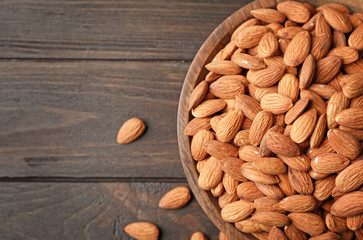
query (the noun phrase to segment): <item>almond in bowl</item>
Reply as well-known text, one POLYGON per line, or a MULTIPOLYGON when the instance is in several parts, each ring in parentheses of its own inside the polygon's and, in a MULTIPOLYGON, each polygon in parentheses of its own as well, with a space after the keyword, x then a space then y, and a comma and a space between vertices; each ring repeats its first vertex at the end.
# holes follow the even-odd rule
POLYGON ((307 2, 285 1, 277 4, 267 1, 259 4, 267 8, 258 7, 255 2, 245 7, 251 16, 246 16, 241 12, 237 12, 220 25, 201 48, 193 62, 184 84, 179 107, 179 144, 184 168, 193 192, 207 214, 221 230, 233 239, 249 239, 251 234, 258 239, 352 239, 355 233, 358 239, 362 236, 363 214, 363 170, 361 150, 363 135, 363 16, 360 1, 352 2, 349 8, 341 4, 329 3, 316 8, 307 2), (238 22, 238 15, 245 20, 238 22))

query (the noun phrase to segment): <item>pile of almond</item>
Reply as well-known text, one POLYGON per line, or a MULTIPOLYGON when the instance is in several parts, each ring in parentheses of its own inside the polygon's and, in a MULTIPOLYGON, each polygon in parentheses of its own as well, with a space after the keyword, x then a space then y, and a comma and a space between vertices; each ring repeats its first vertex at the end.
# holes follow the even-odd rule
POLYGON ((363 239, 363 158, 361 154, 363 135, 363 13, 351 13, 345 6, 338 4, 328 4, 315 8, 307 3, 288 1, 277 4, 277 9, 257 9, 251 11, 252 18, 238 27, 232 35, 230 41, 205 67, 209 72, 191 93, 189 105, 193 118, 186 127, 185 134, 192 136, 191 151, 199 174, 198 185, 218 199, 223 220, 234 224, 237 229, 246 233, 252 233, 257 239, 354 239, 363 239))

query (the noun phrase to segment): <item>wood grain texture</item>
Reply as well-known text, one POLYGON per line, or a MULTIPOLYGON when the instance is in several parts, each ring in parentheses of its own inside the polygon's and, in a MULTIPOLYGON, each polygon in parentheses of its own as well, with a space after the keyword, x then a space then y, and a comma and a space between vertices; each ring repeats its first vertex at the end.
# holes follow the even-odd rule
POLYGON ((167 240, 174 239, 187 240, 194 231, 202 231, 208 235, 210 240, 217 240, 218 230, 207 218, 195 199, 179 210, 165 210, 157 208, 158 202, 162 195, 172 188, 187 184, 171 183, 62 183, 2 183, 0 187, 0 239, 47 240, 52 239, 97 240, 101 239, 116 240, 131 240, 123 230, 124 226, 135 221, 149 221, 157 225, 161 231, 161 240, 167 240))
POLYGON ((0 20, 1 24, 0 39, 0 58, 51 58, 74 59, 176 59, 191 60, 207 36, 229 15, 251 0, 244 0, 240 1, 230 0, 223 1, 217 0, 184 0, 180 1, 170 0, 150 1, 152 0, 122 1, 105 0, 77 1, 66 0, 60 1, 14 0, 5 0, 0 2, 0 20))
MULTIPOLYGON (((191 138, 184 134, 185 127, 191 118, 188 108, 189 97, 193 89, 199 82, 203 80, 206 74, 205 65, 210 62, 217 52, 224 47, 229 40, 232 32, 243 22, 250 17, 250 10, 263 7, 273 7, 280 2, 286 1, 284 0, 256 0, 242 8, 230 16, 220 25, 214 31, 207 39, 199 50, 192 63, 185 79, 179 103, 178 116, 178 135, 179 149, 184 169, 189 183, 198 201, 208 216, 216 225, 220 230, 224 232, 232 239, 252 239, 253 237, 248 234, 243 234, 236 229, 233 225, 223 221, 220 215, 220 209, 217 203, 217 199, 213 197, 211 193, 205 191, 198 186, 198 173, 196 169, 195 162, 191 156, 190 147, 191 138)), ((358 11, 362 11, 362 0, 344 0, 340 3, 347 5, 351 10, 358 11)), ((312 5, 317 6, 330 2, 325 0, 308 0, 312 5)))
POLYGON ((185 178, 181 165, 178 151, 176 131, 177 106, 181 85, 189 63, 177 62, 117 62, 89 61, 85 62, 73 61, 50 62, 34 61, 0 61, 0 165, 0 177, 69 177, 80 178, 84 177, 149 178, 185 178), (148 128, 143 136, 132 144, 122 145, 116 143, 117 132, 123 122, 132 117, 141 117, 145 122, 148 128))

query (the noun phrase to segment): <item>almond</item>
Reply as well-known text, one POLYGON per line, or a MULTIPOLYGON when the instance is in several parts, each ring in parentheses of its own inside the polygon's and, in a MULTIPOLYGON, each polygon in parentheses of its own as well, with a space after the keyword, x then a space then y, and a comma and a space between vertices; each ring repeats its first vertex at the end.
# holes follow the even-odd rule
POLYGON ((207 161, 207 159, 208 161, 210 157, 208 157, 202 160, 198 161, 196 166, 198 173, 200 173, 202 169, 207 161))
POLYGON ((191 195, 189 189, 185 187, 178 187, 171 190, 164 195, 159 202, 159 207, 165 209, 177 209, 182 207, 186 205, 189 201, 191 197, 191 195))
POLYGON ((214 134, 208 130, 203 129, 194 135, 191 142, 191 153, 194 159, 197 161, 203 160, 206 157, 208 153, 203 148, 203 143, 214 139, 214 134))
POLYGON ((223 172, 220 166, 219 161, 219 160, 213 157, 211 157, 205 164, 200 173, 198 180, 198 184, 201 188, 205 190, 209 190, 217 186, 222 179, 223 175, 223 172))
POLYGON ((307 236, 304 232, 297 228, 292 224, 289 225, 284 227, 284 232, 286 236, 287 236, 289 240, 307 240, 307 236))
POLYGON ((309 240, 337 240, 342 239, 339 235, 333 232, 329 232, 313 237, 309 238, 309 240))
POLYGON ((299 23, 303 23, 307 22, 310 18, 310 12, 308 8, 306 6, 299 2, 293 1, 288 1, 280 3, 277 6, 277 10, 280 12, 284 13, 287 17, 289 19, 295 22, 299 23))
POLYGON ((277 93, 278 91, 278 87, 276 85, 266 88, 260 88, 255 86, 251 84, 249 84, 248 87, 249 92, 251 96, 259 102, 260 102, 263 96, 269 93, 277 93))
POLYGON ((260 111, 256 116, 253 121, 250 129, 249 140, 251 144, 255 145, 259 145, 263 137, 269 128, 272 126, 273 122, 273 116, 270 112, 260 111))
POLYGON ((252 144, 249 141, 249 135, 250 131, 249 129, 247 130, 242 130, 238 132, 237 133, 235 136, 233 141, 235 145, 239 147, 247 145, 248 145, 252 144))
POLYGON ((268 184, 274 184, 278 182, 280 180, 274 176, 267 174, 265 174, 255 168, 252 164, 253 163, 244 163, 241 167, 241 171, 244 176, 248 179, 257 183, 268 184))
POLYGON ((221 75, 213 72, 209 72, 207 75, 206 74, 205 81, 209 83, 213 82, 219 78, 220 76, 221 78, 221 75))
POLYGON ((316 11, 321 12, 319 11, 323 11, 326 7, 332 8, 339 12, 344 13, 350 14, 348 13, 350 13, 349 9, 342 5, 343 4, 333 3, 328 3, 330 4, 325 4, 321 6, 316 8, 316 11))
POLYGON ((349 108, 351 109, 347 109, 338 114, 335 119, 338 124, 348 127, 353 128, 362 129, 363 127, 363 108, 349 108))
POLYGON ((339 12, 333 8, 329 7, 324 7, 323 10, 323 14, 326 20, 332 28, 338 31, 340 31, 344 33, 347 33, 352 31, 352 26, 349 20, 343 13, 339 12))
POLYGON ((212 129, 213 129, 216 133, 217 129, 219 123, 223 118, 223 116, 221 115, 216 115, 211 118, 210 119, 210 124, 212 129))
POLYGON ((290 139, 291 138, 280 133, 274 132, 268 132, 265 140, 267 146, 273 153, 278 154, 285 156, 296 156, 300 154, 300 150, 298 146, 290 139))
POLYGON ((319 146, 323 139, 325 135, 325 133, 327 122, 326 114, 324 114, 320 116, 318 120, 314 130, 310 138, 310 144, 311 148, 315 148, 315 147, 319 146))
POLYGON ((279 46, 278 41, 274 33, 270 32, 269 32, 265 34, 261 39, 258 46, 258 56, 262 58, 269 57, 273 56, 278 50, 279 46))
POLYGON ((349 19, 350 23, 351 22, 353 29, 353 30, 359 27, 363 22, 361 18, 357 16, 349 14, 345 14, 349 19))
POLYGON ((353 163, 349 166, 339 173, 335 181, 336 186, 339 191, 345 192, 349 192, 355 190, 360 187, 363 183, 363 161, 358 161, 353 163))
POLYGON ((283 76, 286 71, 286 67, 283 65, 272 65, 274 66, 269 66, 265 69, 256 71, 252 76, 251 79, 251 83, 256 86, 259 87, 269 87, 273 85, 279 81, 283 76))
POLYGON ((255 161, 262 157, 259 151, 259 148, 255 146, 251 145, 244 145, 246 146, 242 146, 239 150, 239 157, 243 160, 249 162, 255 161))
POLYGON ((254 221, 250 221, 252 220, 249 218, 235 223, 235 226, 239 231, 247 233, 254 233, 263 231, 260 224, 254 221))
POLYGON ((239 183, 239 182, 230 176, 229 174, 225 173, 223 177, 222 181, 224 188, 225 189, 227 193, 231 194, 235 194, 237 191, 237 187, 239 183))
POLYGON ((359 214, 361 215, 351 216, 353 217, 347 217, 347 226, 350 230, 355 231, 361 228, 362 228, 363 224, 363 214, 359 214))
POLYGON ((335 118, 340 112, 349 107, 349 99, 345 97, 343 93, 341 92, 337 92, 332 96, 327 105, 327 114, 326 112, 327 117, 327 121, 328 127, 329 129, 337 127, 338 125, 335 120, 335 118))
POLYGON ((363 213, 363 192, 361 191, 355 191, 346 194, 340 198, 332 205, 331 209, 331 213, 336 216, 343 217, 348 217, 357 215, 363 213))
POLYGON ((257 183, 256 184, 256 185, 261 192, 262 192, 268 197, 272 199, 280 200, 281 199, 284 197, 284 193, 282 191, 279 187, 278 185, 265 184, 257 183))
POLYGON ((321 234, 324 232, 325 226, 323 219, 319 216, 315 214, 311 213, 290 213, 288 216, 294 226, 302 231, 307 233, 312 236, 316 236, 321 234))
POLYGON ((278 176, 279 180, 278 184, 280 188, 285 194, 286 196, 290 196, 296 194, 295 190, 294 189, 291 185, 288 179, 288 175, 286 174, 279 174, 278 176))
POLYGON ((291 185, 298 193, 303 194, 310 194, 313 192, 314 188, 312 181, 312 180, 307 172, 303 171, 299 171, 289 167, 288 170, 288 178, 291 185))
POLYGON ((325 20, 324 16, 320 15, 321 16, 318 16, 316 20, 315 31, 315 35, 320 36, 318 35, 323 35, 328 37, 330 41, 332 39, 332 35, 330 26, 326 20, 325 20))
POLYGON ((249 26, 240 31, 236 39, 236 45, 240 48, 251 48, 258 45, 258 44, 260 40, 267 32, 271 31, 269 27, 263 26, 249 26))
POLYGON ((200 232, 196 232, 194 233, 193 233, 190 239, 191 240, 207 240, 207 239, 204 235, 204 234, 200 232))
MULTIPOLYGON (((265 141, 266 135, 267 134, 265 134, 262 139, 260 145, 259 151, 261 156, 263 157, 272 155, 273 153, 269 150, 265 141)), ((283 127, 276 125, 275 125, 266 132, 266 133, 270 131, 274 131, 276 132, 283 133, 284 129, 283 127)))
POLYGON ((294 122, 301 114, 306 108, 308 105, 309 101, 309 97, 304 97, 295 103, 295 105, 286 113, 285 118, 285 122, 286 124, 290 124, 294 122))
MULTIPOLYGON (((291 26, 289 27, 282 28, 278 30, 277 29, 276 35, 279 39, 280 37, 280 42, 281 44, 281 40, 292 40, 296 35, 305 30, 301 27, 297 26, 291 26)), ((291 42, 289 41, 285 42, 287 43, 291 42)), ((282 50, 283 52, 285 51, 283 50, 282 50)))
POLYGON ((258 58, 248 54, 243 53, 240 53, 233 55, 231 60, 237 65, 243 68, 247 69, 258 70, 266 68, 266 65, 258 58))
POLYGON ((229 238, 222 232, 220 232, 219 235, 219 240, 229 240, 229 238))
POLYGON ((207 117, 203 118, 195 118, 190 121, 187 125, 185 129, 185 134, 189 136, 193 136, 199 131, 203 129, 208 130, 212 127, 211 126, 210 122, 211 118, 210 117, 207 117))
POLYGON ((290 167, 300 171, 306 171, 310 169, 310 159, 304 154, 302 154, 298 156, 289 157, 281 155, 277 155, 284 163, 290 167))
POLYGON ((238 200, 240 201, 233 202, 227 205, 222 209, 221 214, 222 219, 227 222, 237 222, 242 220, 248 217, 254 210, 255 209, 252 203, 242 200, 238 200))
POLYGON ((268 198, 270 197, 262 197, 255 200, 254 203, 256 210, 256 212, 272 212, 284 213, 286 212, 281 209, 278 207, 279 200, 268 198))
POLYGON ((244 162, 244 161, 238 158, 231 157, 227 157, 220 160, 219 163, 223 171, 228 174, 233 178, 239 181, 244 182, 248 180, 243 176, 243 175, 240 170, 241 167, 244 162))
POLYGON ((339 154, 335 153, 324 153, 317 155, 311 162, 311 166, 312 170, 316 171, 316 172, 328 174, 340 171, 342 170, 349 165, 349 160, 345 157, 339 154))
POLYGON ((210 100, 206 100, 193 109, 192 110, 192 115, 195 117, 207 117, 212 115, 220 111, 226 106, 226 102, 222 100, 218 99, 212 99, 210 100))
POLYGON ((259 103, 256 100, 249 96, 244 94, 239 94, 241 95, 236 95, 236 107, 240 108, 243 112, 245 116, 251 120, 253 120, 257 114, 258 112, 262 111, 262 110, 259 103))
POLYGON ((326 138, 324 138, 320 145, 318 147, 311 149, 313 148, 309 148, 306 152, 306 156, 310 158, 311 159, 318 155, 319 154, 329 152, 334 152, 334 150, 330 144, 328 139, 326 138))
POLYGON ((297 75, 297 68, 295 67, 290 66, 286 66, 284 60, 282 56, 271 56, 273 57, 263 58, 264 63, 268 66, 281 65, 285 65, 286 69, 286 72, 289 73, 296 75, 297 75))
POLYGON ((214 61, 206 65, 205 68, 212 72, 223 75, 230 75, 237 74, 241 73, 242 69, 237 65, 231 61, 227 60, 220 60, 218 61, 214 61))
POLYGON ((299 93, 299 82, 296 76, 292 74, 287 74, 289 73, 285 74, 279 82, 278 85, 278 93, 280 94, 289 97, 294 103, 298 99, 299 93))
POLYGON ((308 139, 312 133, 315 127, 317 119, 317 113, 315 109, 310 109, 312 110, 309 110, 303 114, 297 119, 296 119, 292 125, 291 131, 290 133, 290 137, 293 141, 297 143, 301 143, 308 139))
POLYGON ((344 75, 339 78, 342 88, 342 90, 345 96, 349 98, 352 98, 357 97, 363 94, 363 73, 359 73, 357 74, 344 75))
POLYGON ((259 23, 261 22, 257 19, 255 18, 251 18, 253 19, 250 19, 241 24, 233 33, 231 37, 231 41, 235 42, 235 40, 236 40, 239 33, 246 28, 250 26, 253 26, 261 24, 259 23))
POLYGON ((224 78, 222 77, 217 80, 210 85, 209 89, 212 94, 219 98, 230 99, 235 99, 235 95, 238 94, 244 94, 245 90, 245 86, 244 85, 239 79, 235 78, 224 78))
POLYGON ((328 213, 325 218, 325 221, 327 228, 333 232, 340 232, 344 231, 348 229, 347 227, 346 218, 345 218, 334 216, 330 213, 328 213))
POLYGON ((125 232, 130 236, 136 239, 141 240, 157 240, 159 235, 159 231, 157 227, 153 224, 146 222, 133 222, 135 223, 128 224, 124 229, 125 232))
POLYGON ((313 79, 316 67, 316 63, 314 58, 311 54, 307 56, 304 61, 301 68, 300 75, 299 87, 302 89, 304 89, 308 88, 311 83, 313 79))
POLYGON ((359 156, 359 155, 361 151, 361 147, 359 141, 352 135, 351 134, 339 129, 332 129, 328 131, 328 137, 330 144, 336 152, 346 157, 351 160, 352 160, 359 156))
POLYGON ((254 161, 252 163, 255 167, 263 173, 267 174, 276 175, 286 173, 287 169, 286 165, 278 158, 270 157, 265 157, 254 161))
POLYGON ((251 15, 260 20, 264 22, 271 23, 281 23, 285 22, 286 16, 282 13, 273 9, 262 8, 260 9, 255 9, 250 11, 251 15))
POLYGON ((348 39, 348 45, 358 50, 363 50, 363 45, 362 41, 363 35, 363 24, 360 24, 350 35, 348 39))
POLYGON ((218 203, 221 209, 222 208, 223 208, 229 204, 238 200, 239 199, 236 193, 232 194, 227 194, 229 193, 225 192, 218 198, 218 203))
POLYGON ((206 81, 202 81, 195 87, 190 96, 189 101, 189 110, 195 107, 200 104, 203 100, 208 90, 208 84, 206 81))
POLYGON ((335 184, 336 175, 331 175, 325 178, 316 180, 314 183, 314 189, 313 196, 319 201, 323 201, 327 199, 331 196, 333 188, 334 188, 335 184))
POLYGON ((265 225, 272 226, 282 227, 288 224, 289 222, 289 220, 287 216, 283 214, 276 212, 259 212, 261 213, 254 214, 251 218, 251 220, 265 225))
POLYGON ((141 119, 137 118, 131 118, 124 123, 118 132, 117 137, 117 142, 121 144, 126 144, 136 140, 138 138, 144 133, 145 129, 146 128, 144 123, 141 119))
POLYGON ((326 111, 326 104, 322 98, 317 94, 311 91, 307 90, 302 90, 300 94, 301 98, 309 97, 309 103, 308 107, 312 108, 310 109, 314 109, 317 111, 318 115, 321 115, 325 113, 326 111))
POLYGON ((311 45, 311 41, 310 34, 306 31, 305 31, 298 33, 292 40, 285 51, 284 60, 287 66, 297 66, 304 62, 305 58, 307 57, 310 52, 311 45))
POLYGON ((282 199, 279 204, 279 207, 285 211, 292 212, 306 212, 311 211, 315 209, 317 205, 315 198, 309 195, 293 195, 282 199))
MULTIPOLYGON (((225 189, 224 190, 223 182, 220 182, 217 186, 211 189, 211 192, 214 197, 220 197, 223 193, 225 189)), ((199 161, 198 163, 200 163, 199 161)))
POLYGON ((271 23, 266 26, 269 27, 272 31, 275 35, 276 34, 278 30, 284 28, 280 23, 271 23))
POLYGON ((241 127, 242 125, 243 120, 243 116, 242 111, 238 109, 239 110, 232 111, 227 114, 219 123, 216 130, 216 139, 222 142, 228 142, 232 140, 241 127))
POLYGON ((363 73, 363 59, 360 59, 350 64, 342 66, 344 67, 344 72, 345 70, 346 74, 348 74, 363 73))
POLYGON ((309 21, 308 21, 304 24, 303 24, 302 28, 308 31, 313 31, 315 28, 316 22, 318 17, 322 15, 322 13, 320 12, 316 13, 313 13, 315 14, 311 17, 309 21))
POLYGON ((362 141, 363 139, 363 130, 361 129, 349 128, 342 125, 340 125, 339 128, 340 129, 353 135, 357 140, 362 141))
POLYGON ((315 76, 315 81, 318 83, 327 83, 333 79, 339 71, 342 63, 342 59, 338 56, 332 55, 333 56, 328 56, 318 61, 315 76))
POLYGON ((322 60, 320 59, 324 58, 328 54, 331 44, 331 40, 329 36, 323 35, 316 35, 312 37, 311 55, 315 58, 316 61, 322 60))
POLYGON ((284 233, 278 228, 276 227, 274 227, 270 230, 269 235, 269 240, 288 240, 284 233))
POLYGON ((281 114, 286 112, 293 107, 293 104, 291 99, 290 98, 280 94, 276 93, 269 93, 264 96, 261 100, 261 107, 264 111, 268 111, 273 113, 274 114, 281 114))
POLYGON ((337 56, 341 57, 343 65, 344 64, 349 64, 355 62, 359 57, 358 51, 355 49, 351 47, 347 46, 340 46, 342 47, 337 47, 330 50, 328 54, 328 56, 337 56))
POLYGON ((323 98, 326 99, 330 99, 337 91, 338 90, 334 87, 326 84, 312 84, 309 88, 309 90, 317 94, 323 98))
POLYGON ((346 39, 345 34, 339 31, 335 30, 333 32, 333 47, 340 47, 348 45, 345 43, 347 42, 346 39))
POLYGON ((254 232, 256 233, 251 233, 254 237, 260 240, 268 240, 269 235, 268 232, 254 232))
POLYGON ((363 108, 363 95, 356 97, 352 99, 351 98, 350 108, 354 108, 355 107, 359 108, 363 108))
POLYGON ((240 199, 243 199, 247 201, 253 201, 257 199, 258 198, 266 196, 258 189, 258 188, 254 182, 248 181, 249 182, 244 182, 239 184, 237 188, 237 194, 240 199))
POLYGON ((218 159, 222 159, 228 157, 237 157, 238 155, 238 151, 232 144, 220 142, 216 140, 211 140, 203 143, 203 149, 209 154, 214 157, 218 159))

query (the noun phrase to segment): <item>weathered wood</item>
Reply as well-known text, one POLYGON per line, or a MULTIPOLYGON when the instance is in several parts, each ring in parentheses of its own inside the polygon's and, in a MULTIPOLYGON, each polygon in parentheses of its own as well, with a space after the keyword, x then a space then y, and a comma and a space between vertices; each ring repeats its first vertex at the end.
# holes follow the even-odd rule
POLYGON ((218 239, 218 230, 205 215, 195 199, 183 208, 176 210, 164 210, 158 208, 158 202, 162 195, 174 187, 187 184, 171 183, 1 183, 0 188, 0 239, 46 240, 53 239, 97 240, 102 239, 121 239, 125 240, 130 239, 123 230, 124 226, 135 221, 149 221, 157 225, 162 232, 161 239, 169 240, 174 239, 187 240, 194 231, 203 231, 213 240, 218 239))
MULTIPOLYGON (((199 50, 192 63, 187 74, 183 87, 180 99, 178 113, 178 140, 180 153, 183 165, 189 184, 201 206, 208 216, 216 225, 220 229, 233 239, 250 239, 251 235, 247 234, 243 234, 236 229, 232 224, 226 224, 220 216, 220 209, 217 203, 217 199, 213 197, 211 193, 203 190, 198 185, 198 173, 196 169, 196 165, 191 155, 190 146, 191 138, 184 134, 184 130, 191 117, 188 106, 190 95, 193 89, 198 83, 204 79, 206 72, 204 66, 212 60, 216 53, 228 43, 233 32, 241 23, 251 17, 249 13, 253 9, 264 7, 267 8, 277 6, 275 5, 286 0, 256 0, 240 9, 229 17, 220 25, 215 30, 207 39, 199 50)), ((349 9, 362 11, 362 0, 342 0, 341 3, 351 8, 349 9)), ((308 0, 308 2, 315 6, 330 2, 326 0, 308 0)))
POLYGON ((0 39, 0 58, 32 58, 93 59, 178 59, 191 60, 205 39, 223 20, 250 0, 228 0, 222 1, 218 0, 172 0, 150 1, 145 0, 131 1, 110 1, 106 0, 78 1, 50 1, 22 0, 18 1, 7 0, 0 2, 0 20, 1 24, 0 39))
POLYGON ((185 178, 181 165, 178 151, 176 131, 177 106, 181 85, 189 63, 177 62, 119 62, 89 61, 85 62, 73 61, 49 62, 21 61, 0 61, 0 177, 104 177, 127 178, 141 177, 146 178, 185 178), (115 141, 118 130, 123 122, 132 117, 141 117, 147 125, 146 133, 139 139, 131 144, 119 145, 115 141))

